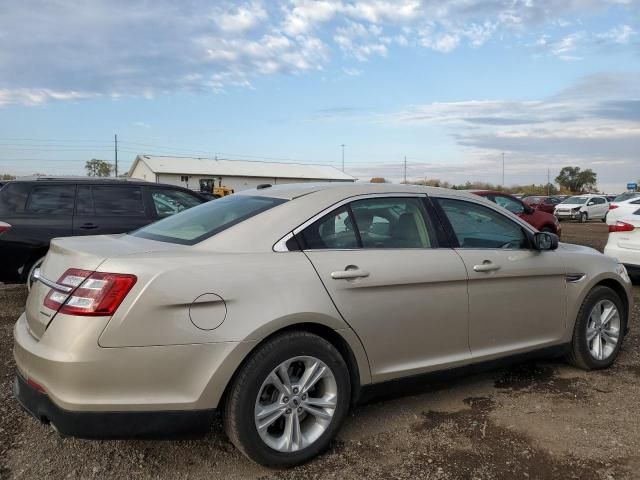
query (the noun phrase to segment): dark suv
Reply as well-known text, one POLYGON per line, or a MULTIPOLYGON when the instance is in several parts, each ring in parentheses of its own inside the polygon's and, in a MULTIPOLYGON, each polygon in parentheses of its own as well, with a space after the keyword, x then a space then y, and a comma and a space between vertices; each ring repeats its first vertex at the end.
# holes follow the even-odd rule
POLYGON ((41 262, 49 247, 50 239, 57 237, 122 233, 134 230, 164 217, 206 202, 205 198, 193 191, 175 186, 138 181, 82 178, 68 179, 38 177, 40 178, 10 181, 0 189, 0 282, 22 282, 28 279, 31 271, 41 262))

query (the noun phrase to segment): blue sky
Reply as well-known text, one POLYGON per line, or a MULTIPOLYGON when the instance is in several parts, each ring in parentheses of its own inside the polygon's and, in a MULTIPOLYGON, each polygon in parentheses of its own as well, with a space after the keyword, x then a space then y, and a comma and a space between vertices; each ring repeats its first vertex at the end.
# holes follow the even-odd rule
POLYGON ((506 155, 506 184, 546 182, 548 168, 553 179, 563 165, 577 165, 597 171, 601 189, 614 192, 640 177, 640 2, 636 0, 456 0, 449 2, 410 0, 284 0, 231 2, 190 0, 184 2, 107 0, 65 1, 28 0, 0 5, 0 173, 82 174, 85 160, 93 158, 113 159, 113 133, 119 134, 121 169, 129 166, 136 153, 147 153, 308 162, 340 166, 340 144, 346 144, 346 171, 364 180, 379 175, 397 182, 403 178, 403 156, 407 156, 409 179, 438 178, 455 182, 474 180, 501 182, 501 153, 506 155))

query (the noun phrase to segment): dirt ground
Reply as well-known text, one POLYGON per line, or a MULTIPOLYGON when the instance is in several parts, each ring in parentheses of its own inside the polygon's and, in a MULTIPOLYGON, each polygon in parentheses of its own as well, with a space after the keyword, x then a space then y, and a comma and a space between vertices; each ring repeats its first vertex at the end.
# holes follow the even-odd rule
MULTIPOLYGON (((526 363, 495 371, 426 384, 356 408, 350 415, 337 440, 328 452, 305 466, 285 471, 271 471, 253 464, 237 452, 222 432, 218 421, 211 433, 202 440, 146 441, 89 441, 60 438, 49 426, 41 425, 21 411, 12 397, 11 388, 14 372, 12 356, 12 327, 25 302, 26 294, 23 287, 0 287, 0 478, 94 478, 293 479, 299 478, 440 479, 460 478, 479 479, 497 478, 588 479, 640 478, 640 299, 640 286, 634 289, 636 306, 631 318, 631 332, 614 367, 606 371, 583 372, 559 362, 543 361, 526 363)), ((606 227, 603 223, 572 224, 564 222, 563 240, 602 249, 606 240, 606 227)))

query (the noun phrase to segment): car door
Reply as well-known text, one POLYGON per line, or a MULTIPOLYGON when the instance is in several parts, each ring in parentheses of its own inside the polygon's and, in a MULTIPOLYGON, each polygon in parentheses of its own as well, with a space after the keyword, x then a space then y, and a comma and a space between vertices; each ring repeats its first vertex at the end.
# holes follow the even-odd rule
POLYGON ((374 382, 427 371, 438 366, 454 364, 470 359, 468 340, 467 276, 465 267, 459 256, 438 237, 437 222, 426 212, 424 195, 373 195, 359 198, 336 206, 329 212, 314 220, 296 235, 340 313, 360 338, 367 352, 374 382))
POLYGON ((595 202, 596 217, 594 218, 604 218, 604 217, 608 211, 608 205, 609 205, 605 197, 595 197, 591 200, 595 202))
POLYGON ((73 219, 73 227, 74 235, 91 235, 123 233, 138 229, 152 221, 146 213, 143 198, 142 187, 138 185, 125 185, 78 185, 76 212, 73 219))
POLYGON ((468 199, 440 197, 434 200, 439 212, 450 232, 452 240, 456 245, 455 250, 464 261, 469 277, 468 289, 469 299, 469 341, 473 357, 493 357, 509 352, 514 352, 552 344, 560 341, 565 330, 566 314, 566 274, 561 255, 558 251, 538 251, 531 249, 525 227, 515 220, 493 208, 468 199))

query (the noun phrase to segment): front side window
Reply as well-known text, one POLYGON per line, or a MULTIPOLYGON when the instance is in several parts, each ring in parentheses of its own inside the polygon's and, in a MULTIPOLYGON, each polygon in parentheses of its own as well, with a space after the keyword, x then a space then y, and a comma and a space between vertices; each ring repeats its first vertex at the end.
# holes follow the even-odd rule
POLYGON ((522 214, 524 211, 524 206, 519 202, 511 198, 498 195, 494 195, 496 196, 488 197, 495 203, 500 206, 506 209, 515 214, 522 214))
POLYGON ((32 189, 25 210, 30 213, 58 215, 71 215, 74 209, 76 185, 48 185, 46 186, 37 186, 32 189))
POLYGON ((460 248, 481 249, 517 249, 528 248, 528 239, 522 227, 512 220, 489 208, 469 201, 446 199, 435 199, 443 211, 452 228, 460 248))
POLYGON ((189 245, 193 245, 247 219, 259 214, 285 202, 287 200, 274 198, 257 196, 231 195, 217 200, 205 203, 165 218, 135 231, 130 235, 159 241, 189 245))
POLYGON ((151 196, 157 217, 158 216, 162 217, 172 215, 203 203, 202 201, 189 193, 177 190, 161 189, 151 189, 151 196))
POLYGON ((94 210, 97 216, 144 216, 145 214, 142 192, 142 188, 138 186, 92 186, 92 193, 94 210))
POLYGON ((378 197, 354 201, 331 212, 307 227, 299 236, 304 249, 309 249, 404 248, 430 248, 435 246, 435 231, 427 216, 421 198, 388 198, 378 197))
POLYGON ((550 198, 545 199, 545 204, 550 204, 555 205, 559 203, 559 201, 557 198, 553 197, 548 197, 550 198))

